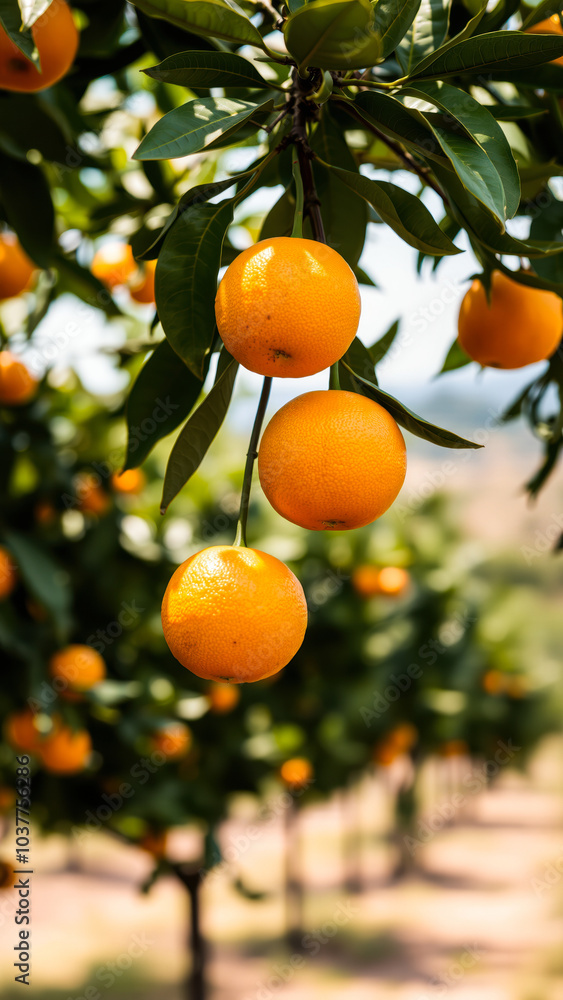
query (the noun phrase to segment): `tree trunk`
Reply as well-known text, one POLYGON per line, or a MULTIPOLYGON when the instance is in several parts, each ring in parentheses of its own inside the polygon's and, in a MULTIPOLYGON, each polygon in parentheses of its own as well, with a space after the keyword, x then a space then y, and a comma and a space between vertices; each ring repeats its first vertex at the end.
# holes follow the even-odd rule
POLYGON ((206 986, 205 975, 207 955, 207 947, 201 932, 200 911, 200 891, 201 879, 199 871, 188 871, 176 868, 176 872, 180 880, 186 889, 189 897, 189 907, 190 919, 188 935, 188 943, 191 954, 191 968, 186 983, 186 1000, 206 1000, 206 986))
POLYGON ((294 800, 284 813, 285 827, 285 892, 286 914, 286 932, 288 945, 292 952, 301 952, 303 948, 303 892, 300 849, 299 824, 299 809, 294 800))

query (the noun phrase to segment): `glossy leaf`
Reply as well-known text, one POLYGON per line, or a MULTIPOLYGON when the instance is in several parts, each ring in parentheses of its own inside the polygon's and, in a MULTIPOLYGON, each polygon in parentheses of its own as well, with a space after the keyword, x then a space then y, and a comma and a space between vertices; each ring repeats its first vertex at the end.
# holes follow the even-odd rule
POLYGON ((377 62, 380 54, 380 46, 375 27, 373 6, 366 0, 311 0, 289 17, 285 24, 284 33, 287 49, 302 68, 310 66, 325 69, 354 69, 370 66, 377 62))
POLYGON ((50 554, 33 540, 18 532, 8 530, 3 533, 6 542, 13 556, 20 575, 28 591, 50 614, 56 624, 59 639, 67 635, 70 625, 71 593, 68 575, 52 558, 50 554))
POLYGON ((456 339, 451 346, 445 359, 442 368, 438 374, 442 374, 465 366, 471 362, 471 360, 467 354, 463 351, 456 339))
POLYGON ((197 378, 203 378, 205 360, 213 340, 215 326, 214 305, 224 235, 233 218, 233 201, 217 204, 194 205, 179 218, 168 232, 158 259, 155 276, 156 303, 160 321, 170 344, 197 378))
POLYGON ((49 186, 41 168, 31 163, 0 155, 0 198, 6 219, 17 235, 25 251, 38 266, 45 268, 49 266, 52 257, 54 236, 54 213, 49 186))
POLYGON ((161 18, 185 30, 208 37, 213 37, 242 44, 246 43, 258 47, 267 51, 267 47, 257 29, 241 10, 222 0, 132 0, 135 6, 145 13, 156 18, 161 18))
POLYGON ((376 181, 362 175, 335 168, 330 169, 349 187, 372 205, 380 217, 403 239, 412 246, 427 253, 438 254, 455 254, 460 252, 439 227, 424 204, 412 194, 386 181, 376 181))
POLYGON ((415 435, 434 444, 444 447, 458 449, 479 449, 481 445, 463 438, 452 432, 432 424, 418 416, 393 397, 371 382, 363 378, 349 367, 345 361, 341 361, 340 365, 348 371, 357 387, 357 391, 373 399, 386 409, 401 426, 415 435))
POLYGON ((386 94, 363 91, 354 98, 353 107, 367 121, 390 137, 398 140, 412 150, 434 160, 445 162, 444 154, 429 127, 416 112, 410 112, 401 102, 386 94))
POLYGON ((31 34, 29 30, 21 31, 22 23, 22 15, 20 7, 17 0, 0 0, 0 26, 23 54, 28 58, 39 64, 39 57, 31 34))
POLYGON ((260 106, 253 102, 221 97, 199 98, 169 112, 158 121, 143 140, 133 156, 136 160, 165 159, 184 156, 197 152, 210 144, 213 140, 250 119, 260 106))
POLYGON ((377 0, 374 7, 375 17, 375 29, 379 36, 381 52, 381 58, 387 58, 397 47, 410 27, 421 4, 421 0, 377 0))
POLYGON ((498 31, 479 35, 463 40, 442 53, 438 51, 431 62, 415 69, 413 77, 420 75, 427 79, 438 79, 462 73, 480 73, 486 70, 498 72, 502 70, 513 71, 546 63, 563 55, 563 37, 554 35, 526 34, 522 32, 506 31, 498 31))
POLYGON ((517 121, 521 119, 525 119, 542 116, 547 113, 547 109, 539 107, 532 107, 524 105, 502 105, 486 105, 487 109, 497 121, 517 121))
POLYGON ((156 443, 176 429, 186 418, 196 403, 202 391, 202 381, 191 372, 165 339, 159 344, 140 370, 129 394, 126 411, 128 439, 124 469, 134 468, 142 464, 156 443))
POLYGON ((263 88, 270 89, 271 85, 258 72, 253 64, 235 53, 214 51, 187 51, 170 56, 157 66, 143 70, 151 78, 167 83, 175 84, 190 88, 195 87, 263 88))
POLYGON ((422 0, 420 6, 409 30, 397 49, 396 56, 406 76, 410 75, 419 62, 430 53, 435 52, 442 44, 447 34, 451 0, 422 0))
MULTIPOLYGON (((377 384, 377 378, 375 372, 375 365, 371 352, 358 337, 355 337, 352 343, 345 354, 342 360, 346 362, 350 369, 367 379, 377 384)), ((352 391, 355 391, 354 386, 351 386, 352 391)), ((352 377, 347 373, 350 378, 352 377)))
POLYGON ((380 339, 369 348, 369 353, 375 365, 379 364, 387 354, 396 337, 400 327, 400 321, 398 318, 380 339))
MULTIPOLYGON (((170 455, 165 475, 161 508, 163 514, 173 499, 188 481, 200 465, 208 449, 220 428, 227 412, 231 398, 238 365, 234 359, 230 359, 219 375, 210 391, 200 405, 189 418, 178 437, 170 455)), ((222 359, 226 353, 223 348, 222 359)))
POLYGON ((121 311, 116 304, 107 288, 86 268, 73 259, 65 256, 58 250, 49 259, 58 272, 59 290, 68 291, 93 307, 101 310, 109 317, 114 317, 122 315, 121 311))
POLYGON ((533 7, 533 8, 524 19, 522 25, 522 30, 526 30, 533 26, 550 17, 558 12, 554 4, 553 0, 542 0, 542 2, 533 7))
MULTIPOLYGON (((367 209, 365 201, 339 180, 332 171, 314 161, 313 170, 317 189, 321 205, 321 211, 328 243, 341 254, 351 267, 355 266, 358 262, 364 246, 367 222, 367 209)), ((357 173, 357 168, 353 155, 348 147, 343 133, 331 114, 329 107, 325 107, 311 142, 312 150, 326 163, 357 173)))

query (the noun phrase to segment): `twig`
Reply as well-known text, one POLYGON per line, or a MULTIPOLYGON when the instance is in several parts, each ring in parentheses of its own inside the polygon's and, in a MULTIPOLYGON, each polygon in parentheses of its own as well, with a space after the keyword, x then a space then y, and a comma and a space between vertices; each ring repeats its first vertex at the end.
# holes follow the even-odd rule
POLYGON ((293 121, 292 138, 296 145, 305 198, 304 207, 304 214, 310 217, 314 239, 322 243, 327 243, 320 207, 320 202, 316 188, 311 165, 312 151, 308 142, 306 122, 306 108, 304 95, 308 91, 300 77, 295 71, 294 78, 295 96, 293 110, 293 121))
POLYGON ((243 479, 239 517, 234 545, 246 547, 246 527, 248 515, 253 470, 258 451, 258 443, 271 389, 272 377, 265 377, 249 444, 243 479))

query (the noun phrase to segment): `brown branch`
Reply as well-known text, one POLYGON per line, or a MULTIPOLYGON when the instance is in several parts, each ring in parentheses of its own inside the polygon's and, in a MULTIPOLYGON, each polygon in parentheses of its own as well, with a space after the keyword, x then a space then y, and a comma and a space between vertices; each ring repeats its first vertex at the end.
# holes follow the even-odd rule
POLYGON ((294 71, 294 94, 292 138, 296 145, 304 191, 304 215, 310 218, 314 239, 323 243, 327 242, 320 206, 320 201, 314 179, 311 163, 313 153, 308 143, 307 128, 307 114, 310 110, 307 104, 305 95, 310 91, 305 82, 294 71))

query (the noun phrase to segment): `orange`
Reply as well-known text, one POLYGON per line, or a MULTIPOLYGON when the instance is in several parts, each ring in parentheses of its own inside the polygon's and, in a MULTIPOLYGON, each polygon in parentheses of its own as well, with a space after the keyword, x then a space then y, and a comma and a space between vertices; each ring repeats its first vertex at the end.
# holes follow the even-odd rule
POLYGON ((24 363, 17 358, 9 350, 2 350, 0 354, 0 405, 11 406, 23 405, 29 402, 36 392, 38 383, 24 363))
POLYGON ((170 759, 174 760, 186 756, 190 749, 193 741, 192 733, 189 727, 181 722, 174 722, 160 728, 160 729, 153 734, 150 741, 153 751, 158 751, 163 753, 170 759))
POLYGON ((280 776, 285 785, 291 788, 302 788, 311 782, 313 775, 313 768, 311 762, 305 758, 292 758, 284 762, 280 769, 280 776))
POLYGON ((408 751, 415 745, 418 739, 418 730, 412 723, 400 723, 388 734, 388 741, 395 749, 401 753, 408 751))
POLYGON ((467 756, 469 753, 469 748, 467 742, 461 739, 454 739, 443 742, 440 746, 439 751, 440 755, 444 757, 467 756))
POLYGON ((142 470, 138 469, 130 469, 120 474, 115 472, 111 479, 112 486, 116 492, 124 494, 137 494, 141 492, 144 487, 146 482, 146 478, 142 470))
MULTIPOLYGON (((558 14, 555 14, 550 17, 535 24, 531 27, 526 29, 526 33, 555 34, 563 34, 560 19, 558 14)), ((563 56, 550 61, 555 64, 563 65, 563 56)))
POLYGON ((502 672, 498 670, 490 669, 482 676, 482 687, 488 694, 495 695, 504 691, 506 687, 506 679, 502 672))
POLYGON ((324 244, 306 239, 278 237, 262 241, 240 253, 228 268, 220 284, 216 299, 216 316, 219 333, 227 350, 246 368, 263 375, 294 378, 311 375, 332 365, 347 351, 357 331, 360 314, 360 297, 357 281, 349 266, 337 252, 324 244))
POLYGON ((112 290, 127 283, 136 270, 136 265, 131 248, 127 243, 112 241, 102 245, 95 255, 91 267, 92 273, 107 287, 112 290))
POLYGON ((43 90, 60 80, 69 70, 74 60, 78 47, 79 35, 70 9, 63 0, 53 0, 53 2, 34 24, 31 33, 40 57, 41 71, 22 54, 4 31, 0 28, 0 88, 13 91, 34 92, 43 90))
POLYGON ((6 741, 15 749, 33 753, 37 752, 41 744, 41 735, 35 725, 35 713, 28 708, 16 713, 11 713, 6 719, 4 729, 6 741))
POLYGON ((78 772, 85 768, 92 751, 91 739, 88 730, 73 731, 58 720, 56 720, 52 733, 43 740, 39 751, 42 762, 47 770, 55 773, 66 774, 78 772))
POLYGON ((396 596, 401 594, 408 586, 410 578, 407 572, 400 567, 388 566, 380 570, 378 577, 378 584, 380 593, 389 596, 396 596))
POLYGON ((376 566, 365 564, 357 567, 353 570, 351 578, 352 585, 360 597, 369 598, 379 594, 379 570, 376 566))
POLYGON ((226 683, 213 683, 209 688, 207 693, 210 701, 210 710, 216 714, 227 714, 235 708, 240 699, 240 691, 236 686, 226 683))
POLYGON ((156 260, 149 260, 144 264, 144 268, 138 268, 137 273, 131 277, 128 283, 129 290, 131 297, 137 302, 143 304, 152 304, 155 300, 155 274, 156 260))
POLYGON ((505 369, 519 368, 550 357, 558 347, 563 330, 563 305, 561 299, 554 293, 522 285, 514 281, 501 272, 495 270, 492 275, 491 300, 488 304, 484 287, 478 279, 474 281, 462 301, 458 321, 458 342, 467 355, 481 365, 505 369))
POLYGON ((13 560, 9 551, 4 547, 0 545, 0 601, 8 597, 13 591, 17 582, 17 572, 13 560))
POLYGON ((76 475, 74 479, 74 487, 78 502, 77 506, 81 511, 98 515, 104 514, 107 510, 110 504, 110 499, 107 493, 100 487, 99 476, 86 472, 81 472, 76 475))
POLYGON ((52 678, 64 681, 71 690, 80 692, 88 690, 105 678, 106 674, 106 667, 104 659, 95 649, 86 645, 74 644, 61 649, 52 656, 49 663, 49 672, 52 678))
POLYGON ((166 853, 168 834, 167 830, 149 831, 143 836, 139 842, 139 846, 150 853, 156 858, 163 858, 166 853))
POLYGON ((374 747, 373 754, 373 762, 381 766, 389 766, 399 757, 401 752, 392 742, 388 740, 383 740, 374 747))
POLYGON ((258 461, 260 480, 265 495, 276 511, 291 522, 312 530, 344 530, 367 525, 383 514, 395 499, 403 483, 406 470, 406 451, 403 437, 393 417, 375 401, 355 393, 341 390, 323 390, 306 393, 290 401, 274 415, 263 434, 258 461))
POLYGON ((35 266, 23 250, 15 235, 5 233, 0 235, 0 300, 6 299, 17 296, 29 288, 35 271, 35 266))
POLYGON ((34 509, 34 514, 36 522, 44 526, 48 526, 54 523, 57 518, 57 510, 49 500, 42 499, 38 501, 34 509))
POLYGON ((162 604, 162 621, 165 638, 173 655, 194 674, 209 680, 220 680, 237 683, 256 681, 276 673, 290 661, 301 646, 307 625, 307 605, 301 584, 287 566, 273 556, 252 548, 219 545, 207 548, 192 556, 179 566, 169 582, 162 604))

